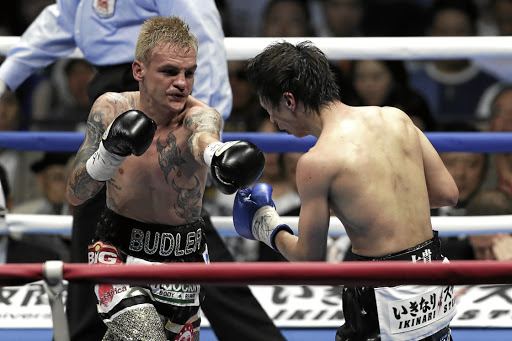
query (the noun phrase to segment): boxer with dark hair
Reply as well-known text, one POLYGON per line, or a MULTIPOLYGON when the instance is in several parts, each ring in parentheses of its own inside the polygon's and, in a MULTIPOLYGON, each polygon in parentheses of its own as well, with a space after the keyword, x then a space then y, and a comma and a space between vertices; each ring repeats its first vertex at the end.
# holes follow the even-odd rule
MULTIPOLYGON (((223 123, 220 113, 190 95, 193 89, 198 42, 186 23, 176 16, 168 17, 154 17, 144 22, 139 35, 133 65, 133 78, 139 82, 139 91, 117 93, 109 92, 99 97, 92 106, 85 140, 77 154, 69 181, 67 195, 72 205, 78 205, 91 198, 106 185, 107 206, 98 225, 95 240, 88 250, 89 263, 96 265, 111 265, 136 263, 149 264, 167 262, 209 262, 208 250, 201 210, 207 176, 210 166, 215 183, 222 192, 230 194, 255 182, 265 167, 263 153, 254 145, 245 141, 220 142, 220 133, 223 123)), ((98 300, 98 312, 108 328, 103 340, 173 340, 179 335, 188 335, 189 339, 199 340, 200 318, 199 307, 203 297, 203 287, 193 284, 151 284, 145 286, 115 285, 96 285, 95 290, 98 300)))
MULTIPOLYGON (((269 46, 248 63, 247 74, 272 122, 281 129, 297 137, 312 135, 317 138, 316 144, 298 160, 296 171, 296 183, 301 202, 297 236, 279 217, 272 199, 272 187, 263 183, 238 191, 234 201, 233 216, 235 228, 242 237, 263 241, 291 261, 326 261, 328 229, 331 213, 337 216, 343 224, 352 243, 352 250, 358 261, 375 261, 408 260, 412 262, 429 262, 442 259, 439 239, 431 224, 430 208, 457 204, 458 190, 453 179, 430 142, 405 113, 398 108, 373 106, 355 107, 342 103, 338 96, 334 78, 324 53, 309 42, 302 42, 294 45, 284 41, 269 46)), ((336 340, 450 340, 449 324, 455 313, 453 286, 398 286, 394 287, 343 287, 343 308, 346 323, 337 331, 336 340), (420 311, 413 310, 416 304, 421 305, 420 311)))

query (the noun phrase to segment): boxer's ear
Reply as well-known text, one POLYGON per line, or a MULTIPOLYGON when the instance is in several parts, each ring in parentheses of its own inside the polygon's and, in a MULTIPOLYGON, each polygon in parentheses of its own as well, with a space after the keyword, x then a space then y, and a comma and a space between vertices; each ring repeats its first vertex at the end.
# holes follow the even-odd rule
POLYGON ((295 99, 293 94, 289 92, 284 92, 283 95, 283 100, 286 107, 293 112, 295 110, 296 104, 295 99))
POLYGON ((145 72, 145 68, 143 63, 141 61, 135 60, 132 64, 132 70, 134 79, 139 82, 143 80, 145 72))

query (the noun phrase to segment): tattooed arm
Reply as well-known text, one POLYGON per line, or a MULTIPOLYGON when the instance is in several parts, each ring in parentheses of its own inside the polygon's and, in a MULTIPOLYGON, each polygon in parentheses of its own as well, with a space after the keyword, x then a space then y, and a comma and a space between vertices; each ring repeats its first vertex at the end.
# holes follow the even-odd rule
POLYGON ((220 132, 223 126, 223 122, 222 117, 218 111, 212 108, 208 107, 189 114, 185 120, 185 124, 188 129, 192 130, 192 134, 188 141, 189 149, 199 163, 205 164, 204 157, 204 149, 211 143, 220 141, 220 132))
POLYGON ((119 101, 122 98, 120 94, 108 93, 98 98, 92 107, 87 122, 87 127, 85 139, 82 145, 78 151, 74 160, 72 172, 68 180, 67 191, 67 198, 70 203, 75 206, 80 204, 92 197, 104 186, 105 182, 94 180, 88 173, 86 169, 86 161, 98 150, 101 140, 102 134, 116 115, 119 101))
POLYGON ((188 142, 190 151, 192 152, 196 160, 210 168, 213 183, 223 194, 232 194, 238 189, 247 187, 255 182, 260 176, 263 171, 265 162, 263 154, 255 145, 247 141, 240 140, 223 143, 219 141, 223 122, 221 116, 216 110, 210 108, 189 115, 185 120, 186 126, 193 130, 192 136, 190 137, 188 142))

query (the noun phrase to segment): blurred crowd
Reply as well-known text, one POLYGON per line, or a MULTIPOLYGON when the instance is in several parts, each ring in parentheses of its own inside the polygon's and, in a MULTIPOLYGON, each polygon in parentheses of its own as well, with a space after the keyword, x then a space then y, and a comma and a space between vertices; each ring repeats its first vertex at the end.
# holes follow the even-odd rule
MULTIPOLYGON (((512 34, 512 0, 217 0, 226 37, 376 37, 423 36, 507 36, 512 34)), ((360 106, 395 106, 406 112, 419 129, 425 132, 503 132, 512 131, 512 76, 508 75, 512 59, 496 63, 475 59, 406 60, 331 60, 331 67, 337 76, 340 95, 345 104, 360 106)), ((61 59, 28 79, 16 92, 9 92, 0 98, 0 131, 82 131, 90 108, 85 87, 95 74, 95 68, 83 59, 61 59)), ((71 214, 71 207, 66 203, 65 190, 73 153, 18 151, 0 149, 0 172, 8 212, 28 214, 71 214)), ((441 153, 441 157, 457 183, 460 193, 459 202, 455 208, 432 210, 432 216, 467 215, 497 215, 512 214, 512 153, 441 153)), ((229 77, 233 93, 233 108, 224 128, 224 132, 253 132, 278 133, 277 127, 270 123, 244 73, 245 61, 228 61, 229 77)), ((295 166, 302 153, 270 153, 266 156, 266 167, 260 181, 270 183, 274 189, 274 200, 280 215, 299 216, 300 202, 295 186, 295 166)), ((443 238, 444 252, 449 259, 512 259, 512 237, 508 234, 489 234, 443 238)), ((21 0, 7 3, 0 17, 0 36, 19 36, 52 0, 21 0)), ((262 243, 227 236, 226 240, 237 261, 285 261, 282 257, 262 243)), ((46 235, 37 237, 33 244, 59 253, 48 254, 41 251, 39 261, 56 257, 65 261, 69 258, 69 241, 66 237, 46 235)), ((212 186, 206 189, 204 207, 214 216, 231 214, 233 196, 223 195, 212 186)), ((350 256, 350 242, 344 237, 329 240, 328 261, 341 261, 350 256)), ((35 236, 12 236, 8 243, 30 242, 35 236)), ((0 254, 4 262, 15 262, 14 258, 0 254)))

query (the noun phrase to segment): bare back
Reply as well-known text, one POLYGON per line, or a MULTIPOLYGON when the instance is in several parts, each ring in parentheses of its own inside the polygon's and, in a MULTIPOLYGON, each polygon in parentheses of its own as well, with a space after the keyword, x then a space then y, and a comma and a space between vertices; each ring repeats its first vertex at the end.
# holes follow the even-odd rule
POLYGON ((327 166, 323 171, 330 210, 342 221, 352 242, 354 253, 367 256, 379 256, 403 250, 418 244, 432 237, 429 199, 423 164, 422 148, 416 127, 405 113, 394 108, 386 107, 349 107, 348 111, 328 119, 315 147, 308 152, 308 159, 325 158, 327 166))

